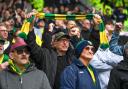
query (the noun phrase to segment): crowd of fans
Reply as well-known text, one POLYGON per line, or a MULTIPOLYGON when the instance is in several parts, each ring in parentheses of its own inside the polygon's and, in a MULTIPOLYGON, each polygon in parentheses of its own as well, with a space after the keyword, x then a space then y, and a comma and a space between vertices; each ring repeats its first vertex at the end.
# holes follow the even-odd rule
MULTIPOLYGON (((88 0, 84 2, 83 0, 42 0, 44 4, 41 8, 41 12, 40 10, 34 7, 34 0, 0 0, 0 62, 0 89, 8 89, 9 86, 12 89, 17 89, 20 87, 24 89, 86 89, 108 89, 126 89, 128 85, 124 83, 120 83, 119 78, 127 83, 128 80, 123 79, 120 74, 114 78, 112 77, 116 75, 113 71, 121 72, 117 69, 123 66, 127 67, 127 55, 128 29, 128 17, 127 2, 124 0, 122 0, 122 4, 118 4, 116 1, 110 2, 110 0, 97 0, 97 2, 94 0, 88 0), (40 12, 53 14, 80 15, 92 14, 95 16, 91 19, 73 20, 50 20, 43 18, 35 18, 30 25, 29 33, 27 34, 27 38, 23 40, 23 37, 19 37, 19 34, 23 25, 24 21, 28 18, 32 17, 36 12, 40 12), (106 35, 109 42, 109 47, 105 49, 100 47, 100 37, 99 24, 102 18, 104 24, 105 30, 106 35), (116 86, 114 86, 116 79, 118 79, 116 86), (112 74, 110 76, 110 73, 113 68, 112 74), (114 7, 113 2, 116 3, 114 7), (102 5, 102 7, 97 7, 100 6, 102 5), (121 64, 117 64, 121 62, 121 64), (80 75, 83 73, 84 75, 80 75)), ((128 70, 124 68, 123 70, 128 70)))

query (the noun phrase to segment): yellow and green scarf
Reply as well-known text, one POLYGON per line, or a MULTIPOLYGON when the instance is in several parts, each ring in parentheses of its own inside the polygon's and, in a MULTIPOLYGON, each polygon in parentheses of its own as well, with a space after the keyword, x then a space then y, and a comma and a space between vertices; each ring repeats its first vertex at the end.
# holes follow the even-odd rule
POLYGON ((3 62, 9 61, 9 59, 8 55, 4 54, 2 54, 2 56, 0 58, 0 64, 5 63, 3 62))
MULTIPOLYGON (((21 34, 20 32, 19 36, 25 39, 27 39, 27 33, 28 35, 30 28, 29 30, 30 24, 31 22, 32 24, 32 22, 34 18, 34 17, 43 18, 50 20, 78 20, 87 19, 91 19, 89 20, 93 19, 94 14, 93 16, 93 14, 81 15, 72 15, 60 14, 56 14, 42 13, 39 13, 35 14, 35 16, 32 16, 32 17, 25 20, 23 24, 21 30, 21 34)), ((105 49, 109 47, 109 45, 105 30, 103 21, 101 19, 101 21, 99 25, 100 42, 100 47, 103 49, 105 49)), ((40 45, 42 41, 40 40, 42 39, 38 39, 38 41, 39 45, 40 45)))
MULTIPOLYGON (((21 71, 19 67, 11 60, 9 61, 9 65, 11 69, 11 70, 19 75, 22 75, 24 72, 25 71, 21 71)), ((30 64, 30 63, 26 64, 23 66, 27 69, 30 64)))

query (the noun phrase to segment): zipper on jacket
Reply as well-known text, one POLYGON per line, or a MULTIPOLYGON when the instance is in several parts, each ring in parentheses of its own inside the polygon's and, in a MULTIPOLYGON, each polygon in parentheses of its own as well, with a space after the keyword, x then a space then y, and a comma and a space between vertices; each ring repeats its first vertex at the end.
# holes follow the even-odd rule
POLYGON ((19 78, 20 85, 20 89, 23 89, 22 82, 23 84, 23 80, 21 76, 19 78))
POLYGON ((20 82, 22 85, 23 79, 22 81, 22 77, 20 77, 20 82))

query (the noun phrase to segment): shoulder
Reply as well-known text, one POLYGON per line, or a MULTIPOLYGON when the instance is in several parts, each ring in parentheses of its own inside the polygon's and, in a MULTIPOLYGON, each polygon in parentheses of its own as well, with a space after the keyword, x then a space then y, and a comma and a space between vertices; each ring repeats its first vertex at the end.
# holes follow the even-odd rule
POLYGON ((71 64, 65 68, 62 74, 62 75, 66 75, 71 76, 76 74, 78 70, 78 67, 74 64, 73 63, 71 64))
POLYGON ((77 72, 74 66, 74 65, 71 64, 70 66, 66 67, 62 74, 61 75, 61 83, 65 84, 66 83, 72 83, 76 81, 77 77, 77 72))
POLYGON ((44 73, 45 72, 36 68, 35 71, 38 75, 43 76, 47 75, 44 73))

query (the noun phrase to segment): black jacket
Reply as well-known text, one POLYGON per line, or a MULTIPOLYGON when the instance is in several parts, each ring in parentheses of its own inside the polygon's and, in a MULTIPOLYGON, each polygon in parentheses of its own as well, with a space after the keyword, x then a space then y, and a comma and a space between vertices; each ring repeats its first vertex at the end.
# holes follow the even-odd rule
MULTIPOLYGON (((59 74, 57 76, 56 74, 57 71, 58 73, 57 68, 59 65, 63 65, 61 64, 57 65, 58 59, 63 59, 61 60, 66 61, 66 64, 63 66, 64 68, 60 68, 63 69, 67 66, 71 63, 72 59, 74 59, 74 56, 71 51, 68 51, 66 55, 59 57, 61 56, 58 56, 56 52, 53 48, 49 47, 45 48, 47 47, 42 48, 37 45, 35 41, 35 38, 33 30, 32 33, 31 31, 28 35, 28 37, 27 41, 26 41, 30 49, 31 53, 31 58, 36 60, 33 61, 35 62, 38 69, 43 70, 46 74, 52 87, 55 85, 58 85, 57 87, 58 87, 58 88, 54 88, 55 89, 59 89, 59 86, 58 81, 59 81, 60 77, 60 73, 61 74, 59 70, 59 74), (56 77, 56 76, 59 78, 56 80, 55 81, 56 77)), ((47 39, 44 39, 44 43, 45 41, 47 39)), ((64 70, 61 70, 62 71, 64 70)))
POLYGON ((7 69, 3 71, 0 71, 0 89, 51 89, 50 85, 46 76, 45 73, 39 70, 32 65, 30 66, 29 66, 25 72, 21 75, 20 75, 15 72, 10 68, 7 69))
POLYGON ((128 89, 128 61, 124 60, 120 62, 117 66, 118 67, 116 67, 111 71, 110 76, 109 84, 108 85, 108 89, 128 89))

